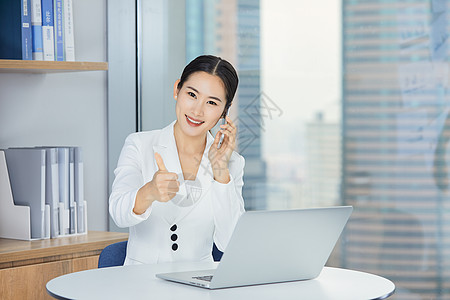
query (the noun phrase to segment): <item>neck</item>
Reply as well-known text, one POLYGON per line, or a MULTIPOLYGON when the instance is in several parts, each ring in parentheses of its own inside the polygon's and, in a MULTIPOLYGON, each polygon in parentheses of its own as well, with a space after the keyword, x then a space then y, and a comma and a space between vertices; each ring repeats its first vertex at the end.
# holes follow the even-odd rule
POLYGON ((207 138, 206 135, 196 136, 188 136, 182 132, 177 121, 174 125, 174 136, 179 154, 180 152, 193 155, 199 153, 203 154, 204 150, 206 146, 206 142, 207 138))

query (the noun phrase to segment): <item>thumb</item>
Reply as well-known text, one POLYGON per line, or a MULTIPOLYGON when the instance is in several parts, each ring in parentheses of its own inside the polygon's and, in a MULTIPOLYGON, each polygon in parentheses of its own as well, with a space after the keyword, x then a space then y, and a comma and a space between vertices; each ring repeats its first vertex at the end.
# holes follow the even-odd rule
POLYGON ((216 135, 213 142, 214 145, 217 145, 219 141, 222 134, 223 133, 219 130, 216 134, 216 135))
POLYGON ((166 167, 165 166, 162 158, 160 154, 156 152, 155 153, 155 159, 159 170, 163 171, 167 171, 166 167))

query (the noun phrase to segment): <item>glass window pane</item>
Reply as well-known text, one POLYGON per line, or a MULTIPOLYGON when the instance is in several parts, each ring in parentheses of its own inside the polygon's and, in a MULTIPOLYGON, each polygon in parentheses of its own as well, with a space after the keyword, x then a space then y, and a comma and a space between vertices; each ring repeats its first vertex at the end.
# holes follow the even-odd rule
POLYGON ((397 289, 392 299, 450 299, 450 264, 449 259, 450 201, 450 141, 448 39, 448 1, 432 0, 354 0, 332 1, 260 0, 185 0, 185 43, 182 51, 186 63, 201 54, 215 54, 233 62, 240 76, 240 85, 231 110, 231 117, 238 125, 238 150, 246 159, 243 194, 247 210, 300 208, 317 206, 354 205, 354 212, 328 264, 374 273, 388 278, 395 282, 397 289))
POLYGON ((343 87, 343 177, 342 182, 343 198, 346 204, 354 205, 356 209, 347 227, 344 251, 344 262, 347 267, 367 270, 387 277, 394 281, 398 287, 395 299, 449 299, 448 218, 449 189, 448 171, 450 120, 448 116, 448 52, 447 47, 448 25, 447 1, 343 1, 343 64, 344 68, 343 87))

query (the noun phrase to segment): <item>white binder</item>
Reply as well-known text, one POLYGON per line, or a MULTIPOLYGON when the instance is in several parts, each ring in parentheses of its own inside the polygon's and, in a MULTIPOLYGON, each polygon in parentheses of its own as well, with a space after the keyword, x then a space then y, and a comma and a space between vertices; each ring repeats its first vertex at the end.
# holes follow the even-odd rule
POLYGON ((46 151, 46 204, 50 206, 50 235, 52 239, 59 236, 60 229, 59 228, 60 224, 59 223, 59 176, 58 153, 58 148, 44 148, 46 151))
POLYGON ((27 240, 31 240, 30 206, 20 206, 14 204, 10 181, 6 161, 4 150, 0 150, 0 237, 5 238, 27 240))
POLYGON ((69 185, 70 180, 69 177, 69 148, 65 147, 57 147, 58 151, 59 179, 59 207, 60 235, 69 235, 70 220, 69 185))
POLYGON ((14 202, 16 205, 29 206, 30 210, 31 238, 36 239, 46 238, 46 226, 49 226, 48 219, 46 223, 45 213, 46 205, 45 207, 46 173, 46 151, 43 149, 29 148, 11 148, 5 150, 6 159, 14 202))
POLYGON ((75 192, 75 147, 69 147, 69 203, 70 215, 69 219, 70 223, 69 228, 69 233, 74 235, 77 231, 76 213, 75 192))
POLYGON ((75 172, 75 189, 74 193, 77 209, 76 213, 77 217, 77 233, 86 233, 85 222, 85 208, 84 202, 85 204, 84 197, 84 181, 83 183, 84 173, 83 166, 82 151, 81 147, 75 147, 75 157, 74 162, 75 172))

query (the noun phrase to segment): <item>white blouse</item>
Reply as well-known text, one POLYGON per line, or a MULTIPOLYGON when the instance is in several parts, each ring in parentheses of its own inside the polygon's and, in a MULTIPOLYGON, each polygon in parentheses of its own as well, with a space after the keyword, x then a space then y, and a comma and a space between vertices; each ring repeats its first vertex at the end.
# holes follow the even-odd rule
POLYGON ((127 138, 119 158, 118 165, 114 172, 115 177, 109 201, 109 209, 111 217, 119 227, 129 227, 129 238, 125 265, 132 264, 183 261, 212 261, 212 247, 214 242, 221 251, 225 250, 238 219, 244 211, 244 204, 242 195, 244 164, 244 157, 233 151, 229 162, 230 182, 223 184, 214 180, 211 164, 208 158, 208 152, 214 140, 212 136, 208 131, 206 145, 195 181, 184 180, 174 137, 174 121, 164 129, 130 134, 127 138), (166 203, 156 201, 141 215, 137 215, 133 212, 137 191, 145 184, 153 179, 153 175, 158 169, 154 156, 155 151, 160 154, 168 171, 176 173, 180 182, 180 190, 174 198, 166 203))

